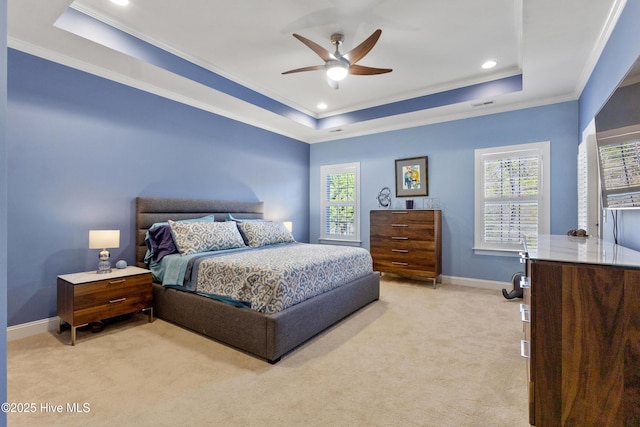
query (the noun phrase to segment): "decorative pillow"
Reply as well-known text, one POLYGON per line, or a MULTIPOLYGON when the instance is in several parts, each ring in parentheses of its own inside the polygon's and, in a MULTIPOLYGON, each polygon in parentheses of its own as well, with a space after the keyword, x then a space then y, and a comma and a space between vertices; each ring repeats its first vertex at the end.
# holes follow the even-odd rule
POLYGON ((275 222, 263 221, 261 222, 238 222, 237 225, 241 232, 247 245, 253 247, 258 247, 278 243, 295 242, 295 240, 284 224, 281 222, 275 222))
MULTIPOLYGON (((159 223, 154 223, 149 229, 147 235, 148 239, 146 242, 150 253, 150 257, 156 262, 160 262, 164 256, 176 253, 178 252, 174 242, 168 222, 161 222, 159 223)), ((181 220, 176 222, 211 222, 215 221, 215 215, 208 215, 200 218, 181 220)))
POLYGON ((190 222, 172 221, 168 221, 174 241, 179 252, 183 255, 209 251, 237 248, 245 246, 243 239, 238 230, 235 222, 190 222))
POLYGON ((164 256, 178 252, 178 251, 174 243, 170 228, 168 224, 165 224, 150 228, 148 232, 151 253, 154 261, 156 262, 160 262, 164 256))

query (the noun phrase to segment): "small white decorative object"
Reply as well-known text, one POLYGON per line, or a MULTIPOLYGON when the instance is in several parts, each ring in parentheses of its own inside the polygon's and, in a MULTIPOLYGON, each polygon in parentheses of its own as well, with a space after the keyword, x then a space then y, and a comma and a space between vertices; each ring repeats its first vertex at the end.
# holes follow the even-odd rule
POLYGON ((423 201, 423 208, 427 210, 437 210, 441 209, 441 203, 439 198, 425 198, 423 201))
POLYGON ((116 268, 121 269, 125 269, 127 266, 127 262, 124 260, 118 260, 116 264, 116 268))
POLYGON ((383 187, 378 194, 376 198, 379 207, 387 209, 391 206, 391 190, 387 187, 383 187))

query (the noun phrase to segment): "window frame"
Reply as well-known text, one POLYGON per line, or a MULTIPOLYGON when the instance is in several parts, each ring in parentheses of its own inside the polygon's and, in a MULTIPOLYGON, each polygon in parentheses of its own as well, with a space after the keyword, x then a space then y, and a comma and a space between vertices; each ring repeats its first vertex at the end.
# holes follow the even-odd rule
POLYGON ((550 141, 539 142, 475 149, 475 156, 474 195, 475 199, 474 208, 474 253, 482 255, 515 255, 522 250, 522 243, 497 243, 484 241, 484 228, 485 216, 484 212, 485 200, 484 187, 485 189, 484 162, 486 158, 505 159, 527 155, 535 155, 540 156, 540 169, 538 173, 538 194, 536 198, 538 205, 537 226, 539 235, 549 234, 550 230, 550 141))
POLYGON ((360 235, 360 226, 361 222, 360 215, 360 162, 353 162, 349 163, 320 165, 320 238, 320 242, 359 245, 361 244, 360 235), (332 203, 327 200, 326 186, 327 176, 341 173, 355 173, 354 186, 354 200, 351 202, 346 202, 332 203), (339 234, 331 234, 327 233, 327 207, 332 205, 339 206, 354 206, 354 232, 352 236, 339 234))

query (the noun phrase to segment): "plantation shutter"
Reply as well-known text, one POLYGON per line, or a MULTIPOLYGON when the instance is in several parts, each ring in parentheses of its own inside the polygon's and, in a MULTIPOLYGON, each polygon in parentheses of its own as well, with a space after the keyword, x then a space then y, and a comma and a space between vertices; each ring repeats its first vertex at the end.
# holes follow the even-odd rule
POLYGON ((636 208, 640 207, 640 130, 626 128, 598 134, 598 148, 603 204, 605 208, 613 209, 636 208))
POLYGON ((538 232, 538 212, 540 189, 541 156, 536 153, 525 154, 521 153, 517 156, 503 158, 499 155, 488 155, 483 159, 484 171, 484 221, 483 240, 488 243, 519 243, 526 235, 529 247, 535 246, 538 232))
POLYGON ((578 211, 578 228, 588 230, 589 219, 588 188, 588 176, 589 169, 588 164, 587 143, 583 141, 579 146, 577 160, 577 181, 578 201, 577 205, 578 211))
POLYGON ((537 248, 538 234, 548 234, 550 229, 550 208, 548 195, 550 191, 550 141, 476 149, 475 158, 474 250, 479 254, 495 255, 504 252, 517 252, 522 250, 522 244, 525 239, 528 247, 537 248))
POLYGON ((322 188, 322 229, 321 238, 327 239, 350 240, 359 240, 358 213, 358 204, 359 163, 347 164, 323 166, 321 170, 322 188))
POLYGON ((579 144, 577 160, 577 186, 578 228, 586 230, 589 236, 599 236, 600 206, 598 176, 597 149, 595 127, 593 128, 583 136, 583 141, 579 144))

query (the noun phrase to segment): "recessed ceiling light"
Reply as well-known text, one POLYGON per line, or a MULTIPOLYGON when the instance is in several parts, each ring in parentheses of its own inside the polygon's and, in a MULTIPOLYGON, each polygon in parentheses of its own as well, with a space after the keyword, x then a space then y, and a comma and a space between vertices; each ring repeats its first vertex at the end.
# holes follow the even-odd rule
POLYGON ((323 110, 327 108, 328 107, 326 103, 322 102, 321 102, 317 104, 317 108, 323 110))
POLYGON ((122 6, 127 6, 129 4, 129 0, 111 0, 112 3, 122 6))
POLYGON ((496 66, 497 64, 498 63, 494 60, 487 60, 487 61, 483 63, 481 67, 484 69, 490 69, 496 66))

